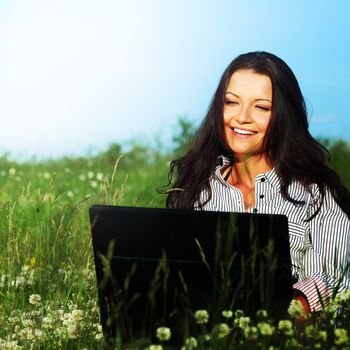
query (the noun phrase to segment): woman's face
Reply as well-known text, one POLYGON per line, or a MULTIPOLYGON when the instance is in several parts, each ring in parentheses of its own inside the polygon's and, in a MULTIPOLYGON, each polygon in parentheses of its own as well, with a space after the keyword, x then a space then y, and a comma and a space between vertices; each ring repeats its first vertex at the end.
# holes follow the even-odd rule
POLYGON ((225 138, 228 145, 234 154, 234 159, 245 159, 255 155, 261 154, 263 142, 267 129, 271 115, 272 105, 272 84, 270 79, 267 75, 259 74, 251 70, 237 70, 231 77, 225 95, 225 99, 223 113, 225 138))

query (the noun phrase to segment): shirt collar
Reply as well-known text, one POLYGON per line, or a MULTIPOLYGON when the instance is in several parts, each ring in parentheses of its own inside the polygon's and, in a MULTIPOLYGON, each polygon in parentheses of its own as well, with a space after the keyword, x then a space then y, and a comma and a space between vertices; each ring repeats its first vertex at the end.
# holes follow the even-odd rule
MULTIPOLYGON (((278 176, 276 172, 275 167, 267 172, 262 174, 258 174, 255 179, 255 183, 264 183, 269 184, 272 188, 276 189, 280 189, 281 184, 278 176)), ((229 158, 225 156, 222 155, 218 157, 218 166, 216 167, 215 174, 216 176, 219 180, 227 185, 227 183, 223 178, 220 171, 232 164, 232 160, 229 158)))

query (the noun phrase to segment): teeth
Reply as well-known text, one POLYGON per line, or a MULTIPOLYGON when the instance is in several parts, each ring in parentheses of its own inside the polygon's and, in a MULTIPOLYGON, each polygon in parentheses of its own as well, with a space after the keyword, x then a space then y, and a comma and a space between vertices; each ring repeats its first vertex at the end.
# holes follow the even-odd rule
POLYGON ((253 135, 254 133, 250 131, 236 128, 234 128, 234 131, 237 133, 245 135, 253 135))

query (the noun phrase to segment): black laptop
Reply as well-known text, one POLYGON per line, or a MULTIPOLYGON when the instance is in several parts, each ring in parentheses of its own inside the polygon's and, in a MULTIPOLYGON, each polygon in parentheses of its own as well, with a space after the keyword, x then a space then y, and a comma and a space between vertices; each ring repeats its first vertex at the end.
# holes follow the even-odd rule
POLYGON ((105 338, 108 344, 114 346, 115 339, 124 344, 136 344, 140 346, 147 346, 153 341, 156 327, 163 326, 171 327, 172 333, 172 342, 177 345, 181 345, 184 338, 190 335, 195 327, 194 312, 199 309, 206 309, 209 313, 211 326, 222 321, 221 311, 241 309, 253 318, 258 309, 265 309, 273 317, 283 317, 286 313, 292 294, 292 280, 287 217, 280 215, 273 215, 166 209, 140 208, 95 205, 90 208, 90 216, 102 325, 105 338))

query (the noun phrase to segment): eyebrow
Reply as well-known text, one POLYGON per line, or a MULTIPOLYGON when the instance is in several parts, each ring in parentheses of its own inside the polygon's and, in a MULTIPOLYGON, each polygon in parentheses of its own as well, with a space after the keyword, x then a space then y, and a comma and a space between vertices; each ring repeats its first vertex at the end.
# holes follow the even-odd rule
MULTIPOLYGON (((273 102, 269 99, 257 98, 259 99, 255 99, 255 101, 267 101, 271 103, 273 102)), ((231 92, 226 92, 225 95, 230 94, 238 98, 239 98, 239 96, 231 92)))

